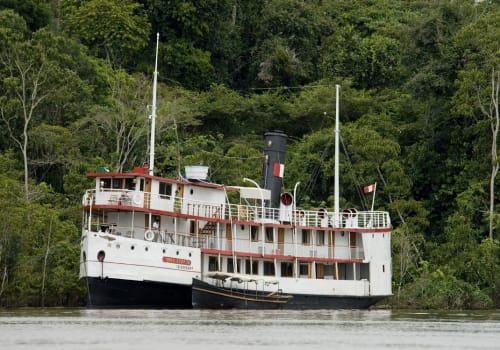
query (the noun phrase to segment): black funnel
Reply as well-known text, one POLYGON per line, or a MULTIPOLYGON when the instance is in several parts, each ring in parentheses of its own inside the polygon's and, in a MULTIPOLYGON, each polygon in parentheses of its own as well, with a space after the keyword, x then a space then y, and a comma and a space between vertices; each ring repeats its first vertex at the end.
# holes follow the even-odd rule
POLYGON ((276 208, 280 208, 280 200, 281 190, 283 186, 283 181, 286 147, 287 135, 280 131, 273 132, 269 132, 265 134, 264 160, 262 174, 262 187, 271 191, 271 199, 269 203, 265 203, 267 207, 276 208))

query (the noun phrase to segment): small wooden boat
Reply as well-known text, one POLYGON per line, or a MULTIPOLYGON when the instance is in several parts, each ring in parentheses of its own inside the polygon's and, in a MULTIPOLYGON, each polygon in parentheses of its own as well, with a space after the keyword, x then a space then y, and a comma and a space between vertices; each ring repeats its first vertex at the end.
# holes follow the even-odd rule
POLYGON ((192 291, 192 300, 194 308, 220 309, 281 309, 292 297, 291 295, 283 294, 279 288, 277 279, 267 279, 260 276, 245 275, 229 273, 212 273, 206 276, 212 281, 193 278, 192 291), (259 288, 271 284, 276 284, 277 290, 270 292, 259 288))

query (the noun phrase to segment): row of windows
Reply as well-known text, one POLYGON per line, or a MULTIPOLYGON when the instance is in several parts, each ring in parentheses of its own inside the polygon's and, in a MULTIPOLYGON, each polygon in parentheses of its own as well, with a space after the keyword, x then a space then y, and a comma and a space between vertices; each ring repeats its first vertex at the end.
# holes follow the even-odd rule
MULTIPOLYGON (((312 231, 310 230, 303 229, 301 233, 302 241, 303 244, 312 244, 312 231)), ((316 236, 315 245, 325 245, 325 231, 321 230, 316 231, 316 236)), ((265 238, 266 242, 270 243, 274 242, 274 231, 272 227, 265 227, 265 238)), ((258 227, 254 226, 251 226, 250 239, 253 241, 259 241, 258 227)))
MULTIPOLYGON (((244 260, 245 268, 245 273, 253 275, 259 275, 259 261, 255 260, 246 259, 244 260)), ((263 276, 275 276, 275 267, 274 262, 270 261, 263 261, 262 268, 263 266, 263 276)), ((293 264, 289 262, 281 262, 281 277, 293 277, 293 264)), ((218 258, 210 255, 209 260, 209 271, 219 271, 219 265, 218 258)), ((232 258, 228 258, 226 268, 228 273, 235 273, 234 259, 232 258)), ((237 271, 241 272, 241 259, 237 259, 237 271)))
MULTIPOLYGON (((331 264, 325 264, 317 263, 315 270, 315 278, 324 278, 326 277, 347 280, 348 279, 370 279, 369 264, 367 263, 356 264, 350 263, 339 263, 334 266, 331 264)), ((241 265, 242 259, 237 259, 237 272, 235 269, 233 258, 221 259, 226 262, 226 272, 231 273, 236 272, 253 275, 259 275, 259 268, 262 267, 262 275, 267 276, 276 276, 275 265, 273 261, 263 261, 260 265, 258 260, 244 259, 244 270, 241 269, 241 265)), ((293 262, 280 262, 278 266, 280 269, 278 274, 282 277, 293 277, 294 266, 293 262)), ((305 277, 311 278, 311 263, 303 262, 298 264, 298 276, 305 277)), ((209 271, 220 271, 218 258, 214 256, 209 256, 209 271)), ((381 269, 384 274, 387 270, 385 265, 381 265, 381 269)))
MULTIPOLYGON (((132 178, 102 178, 100 182, 101 188, 106 189, 119 189, 136 190, 136 183, 140 180, 140 190, 142 191, 144 186, 143 185, 143 180, 132 178)), ((172 184, 168 183, 160 182, 159 185, 159 194, 165 196, 172 196, 172 184)))

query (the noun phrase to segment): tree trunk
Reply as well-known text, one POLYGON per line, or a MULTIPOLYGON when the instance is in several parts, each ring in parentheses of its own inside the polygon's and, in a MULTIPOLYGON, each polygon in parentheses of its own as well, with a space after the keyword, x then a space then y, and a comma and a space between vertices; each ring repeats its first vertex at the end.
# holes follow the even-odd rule
POLYGON ((41 307, 44 307, 45 299, 45 288, 46 272, 47 262, 50 250, 51 231, 52 229, 53 216, 52 215, 50 222, 47 241, 47 247, 46 252, 44 257, 44 261, 42 275, 41 297, 41 307))
POLYGON ((493 67, 491 75, 491 97, 489 110, 481 106, 483 113, 489 117, 492 134, 491 153, 492 170, 491 173, 490 182, 489 225, 489 238, 493 241, 494 223, 495 195, 495 180, 499 170, 498 153, 498 149, 497 142, 500 125, 499 104, 500 76, 499 72, 495 72, 493 67))

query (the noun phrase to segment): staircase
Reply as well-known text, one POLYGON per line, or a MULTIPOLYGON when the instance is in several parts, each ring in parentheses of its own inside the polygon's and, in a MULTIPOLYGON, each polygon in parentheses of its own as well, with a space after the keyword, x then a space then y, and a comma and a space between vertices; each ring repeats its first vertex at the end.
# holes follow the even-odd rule
POLYGON ((204 227, 199 230, 199 234, 204 234, 213 235, 216 231, 217 224, 214 222, 208 221, 204 226, 204 227))

